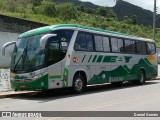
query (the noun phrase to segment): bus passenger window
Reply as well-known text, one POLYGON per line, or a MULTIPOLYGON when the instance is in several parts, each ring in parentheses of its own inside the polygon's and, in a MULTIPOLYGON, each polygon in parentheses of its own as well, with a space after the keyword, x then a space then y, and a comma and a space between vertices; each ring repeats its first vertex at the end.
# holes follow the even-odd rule
POLYGON ((134 54, 136 50, 135 51, 136 46, 135 45, 135 41, 129 40, 125 40, 125 53, 134 54))
POLYGON ((92 35, 88 34, 86 34, 87 47, 88 51, 93 51, 93 39, 92 35))
POLYGON ((103 44, 102 37, 100 36, 94 36, 95 40, 95 45, 96 51, 103 51, 103 44))
POLYGON ((137 47, 137 52, 138 54, 142 54, 146 55, 146 46, 145 42, 141 41, 137 41, 136 43, 137 47))
POLYGON ((112 38, 111 39, 112 52, 115 52, 124 53, 124 51, 123 40, 122 39, 112 38))
POLYGON ((122 39, 118 39, 118 49, 120 50, 118 50, 120 53, 124 53, 124 49, 123 40, 122 39))
POLYGON ((112 52, 119 52, 118 45, 118 43, 117 38, 111 38, 111 40, 112 52))
POLYGON ((105 52, 110 52, 110 51, 109 38, 107 37, 102 37, 103 39, 103 47, 105 52))

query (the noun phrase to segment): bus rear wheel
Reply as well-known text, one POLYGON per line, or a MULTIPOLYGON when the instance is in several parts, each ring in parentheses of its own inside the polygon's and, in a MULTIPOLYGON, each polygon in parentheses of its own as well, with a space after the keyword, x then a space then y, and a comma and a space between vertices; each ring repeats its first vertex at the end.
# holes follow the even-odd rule
POLYGON ((131 82, 136 85, 141 85, 145 83, 145 72, 142 70, 140 70, 138 76, 138 80, 131 82))
POLYGON ((82 93, 86 88, 85 80, 84 79, 82 75, 80 74, 76 74, 73 79, 73 82, 72 89, 74 93, 82 93))
POLYGON ((140 70, 138 78, 138 82, 137 80, 138 84, 140 84, 141 85, 145 83, 145 74, 143 70, 140 70))

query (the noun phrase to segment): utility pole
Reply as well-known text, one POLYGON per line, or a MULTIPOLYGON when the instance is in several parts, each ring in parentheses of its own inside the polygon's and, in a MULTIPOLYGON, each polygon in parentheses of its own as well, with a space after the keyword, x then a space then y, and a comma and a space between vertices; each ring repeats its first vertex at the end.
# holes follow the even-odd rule
POLYGON ((157 13, 156 8, 157 10, 156 6, 157 0, 154 0, 154 7, 153 20, 153 40, 157 39, 156 38, 156 13, 157 15, 156 11, 157 13))

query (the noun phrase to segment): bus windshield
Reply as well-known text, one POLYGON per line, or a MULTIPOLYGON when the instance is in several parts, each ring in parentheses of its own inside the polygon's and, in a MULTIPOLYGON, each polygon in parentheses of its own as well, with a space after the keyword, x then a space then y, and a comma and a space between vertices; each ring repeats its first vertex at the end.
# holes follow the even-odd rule
POLYGON ((46 44, 46 49, 42 49, 40 46, 40 40, 44 34, 40 35, 37 35, 29 37, 19 38, 15 46, 12 56, 11 67, 11 71, 14 72, 20 72, 20 73, 32 71, 39 69, 45 66, 51 65, 61 60, 65 57, 66 51, 63 51, 61 47, 61 43, 66 42, 68 46, 69 45, 71 38, 73 34, 73 30, 56 30, 52 32, 52 34, 56 34, 57 36, 49 38, 46 44))
POLYGON ((45 53, 44 55, 44 50, 41 49, 40 44, 40 38, 43 36, 41 35, 37 35, 35 36, 22 38, 18 39, 17 44, 16 44, 13 52, 11 66, 11 70, 15 70, 15 71, 19 70, 23 70, 24 71, 29 70, 42 66, 44 63, 45 53))

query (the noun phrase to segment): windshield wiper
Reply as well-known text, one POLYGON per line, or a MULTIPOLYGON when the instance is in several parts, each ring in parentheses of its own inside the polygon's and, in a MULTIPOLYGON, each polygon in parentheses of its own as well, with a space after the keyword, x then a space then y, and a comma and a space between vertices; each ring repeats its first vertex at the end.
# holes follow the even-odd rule
POLYGON ((14 68, 14 70, 15 70, 17 66, 19 63, 19 62, 21 59, 23 55, 23 53, 18 60, 14 68))
POLYGON ((27 64, 28 69, 29 67, 29 63, 28 65, 29 60, 27 52, 28 48, 29 47, 26 47, 23 58, 23 66, 24 68, 24 64, 27 59, 28 59, 28 62, 26 62, 27 64))
POLYGON ((23 62, 22 60, 22 66, 23 64, 22 68, 23 68, 25 60, 24 59, 26 55, 25 53, 27 52, 27 48, 25 48, 22 54, 18 60, 14 68, 14 71, 17 67, 17 66, 19 63, 22 57, 23 62))

